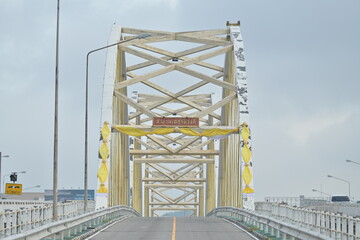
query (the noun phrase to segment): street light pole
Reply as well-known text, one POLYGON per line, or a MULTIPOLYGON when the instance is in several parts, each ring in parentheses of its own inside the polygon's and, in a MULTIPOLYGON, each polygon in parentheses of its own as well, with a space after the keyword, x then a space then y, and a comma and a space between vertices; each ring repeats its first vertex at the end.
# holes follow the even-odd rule
POLYGON ((1 177, 2 163, 2 158, 8 158, 11 156, 7 155, 2 155, 2 152, 0 152, 0 194, 1 192, 1 177))
POLYGON ((312 189, 313 192, 319 192, 320 193, 331 197, 331 195, 323 192, 316 189, 312 189))
POLYGON ((327 177, 336 179, 344 182, 348 183, 348 187, 349 197, 350 199, 350 182, 346 180, 330 175, 327 175, 327 177))
POLYGON ((58 217, 57 205, 58 197, 58 142, 58 80, 59 66, 58 68, 59 62, 59 18, 60 4, 60 0, 57 0, 57 18, 56 39, 56 56, 55 77, 55 100, 54 121, 54 142, 53 163, 53 207, 52 211, 53 221, 56 221, 58 217))
POLYGON ((23 191, 28 190, 34 188, 40 188, 41 186, 40 185, 36 185, 36 186, 29 187, 24 189, 21 190, 23 191))
POLYGON ((347 158, 346 162, 353 163, 359 165, 360 165, 360 163, 355 161, 349 160, 347 158))
POLYGON ((99 48, 92 50, 87 53, 86 60, 86 74, 85 95, 85 146, 84 167, 84 211, 85 213, 87 209, 88 195, 88 74, 88 66, 89 58, 90 54, 110 47, 115 46, 137 39, 141 39, 146 38, 151 36, 150 34, 146 33, 144 34, 139 35, 136 37, 125 40, 99 48))

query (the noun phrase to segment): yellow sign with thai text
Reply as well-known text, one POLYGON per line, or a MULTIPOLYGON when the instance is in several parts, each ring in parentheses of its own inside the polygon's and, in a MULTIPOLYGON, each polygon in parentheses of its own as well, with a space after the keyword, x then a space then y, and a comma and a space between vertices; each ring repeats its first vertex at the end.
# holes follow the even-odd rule
POLYGON ((18 195, 22 195, 22 184, 18 184, 6 183, 5 194, 18 195))
POLYGON ((156 127, 199 127, 199 118, 178 117, 177 117, 154 117, 153 120, 153 126, 156 127))

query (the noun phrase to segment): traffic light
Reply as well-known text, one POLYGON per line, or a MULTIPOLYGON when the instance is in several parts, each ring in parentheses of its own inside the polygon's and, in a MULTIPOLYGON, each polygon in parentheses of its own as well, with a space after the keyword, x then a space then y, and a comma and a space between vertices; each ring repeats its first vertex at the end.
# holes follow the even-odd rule
POLYGON ((10 176, 10 181, 11 181, 15 183, 17 180, 17 174, 16 173, 12 173, 10 176))

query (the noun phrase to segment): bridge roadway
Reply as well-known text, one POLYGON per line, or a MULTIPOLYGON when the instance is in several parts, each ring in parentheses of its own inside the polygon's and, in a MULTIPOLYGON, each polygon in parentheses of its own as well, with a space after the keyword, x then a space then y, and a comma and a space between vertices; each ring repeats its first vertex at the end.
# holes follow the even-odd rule
POLYGON ((226 240, 239 239, 244 240, 257 239, 248 233, 232 223, 219 218, 189 218, 183 217, 179 218, 163 217, 145 218, 131 217, 115 223, 97 233, 91 237, 86 239, 93 240, 121 239, 142 240, 194 240, 202 239, 213 240, 226 240))

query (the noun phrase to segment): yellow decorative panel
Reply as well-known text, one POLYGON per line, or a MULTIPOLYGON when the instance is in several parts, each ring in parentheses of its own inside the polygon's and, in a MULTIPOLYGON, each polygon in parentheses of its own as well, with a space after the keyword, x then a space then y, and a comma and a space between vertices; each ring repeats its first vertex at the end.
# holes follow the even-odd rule
POLYGON ((251 194, 255 192, 253 188, 252 190, 252 188, 248 186, 244 188, 246 189, 243 190, 243 193, 247 194, 251 194))
POLYGON ((100 148, 99 152, 102 159, 102 160, 106 160, 108 158, 109 154, 109 149, 106 143, 104 142, 100 148))
POLYGON ((102 185, 101 183, 100 187, 97 192, 100 193, 108 193, 108 190, 103 183, 102 185))
POLYGON ((101 183, 105 183, 108 177, 108 173, 109 175, 107 167, 105 163, 103 163, 99 169, 98 172, 98 176, 99 180, 101 183))
POLYGON ((252 154, 250 149, 249 148, 247 143, 245 143, 243 147, 241 153, 242 151, 242 156, 245 163, 248 163, 250 161, 252 154))
POLYGON ((251 142, 250 130, 248 127, 247 123, 244 122, 241 126, 241 133, 240 133, 242 140, 242 147, 241 152, 243 161, 245 164, 242 174, 242 177, 245 184, 245 187, 242 192, 245 194, 250 194, 254 193, 254 189, 252 187, 251 189, 253 176, 251 168, 251 157, 252 159, 251 142))
POLYGON ((246 142, 247 142, 250 136, 250 132, 249 128, 248 128, 246 123, 243 123, 242 126, 243 126, 241 132, 241 136, 245 143, 246 142))
POLYGON ((250 169, 249 166, 245 166, 242 177, 243 177, 243 179, 246 185, 249 185, 251 182, 252 178, 252 174, 250 169))
POLYGON ((107 122, 105 122, 103 128, 101 130, 101 134, 103 139, 106 140, 107 140, 110 135, 111 132, 107 122))

